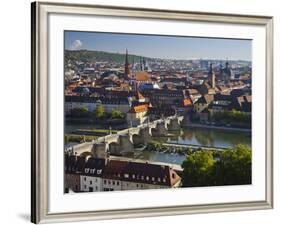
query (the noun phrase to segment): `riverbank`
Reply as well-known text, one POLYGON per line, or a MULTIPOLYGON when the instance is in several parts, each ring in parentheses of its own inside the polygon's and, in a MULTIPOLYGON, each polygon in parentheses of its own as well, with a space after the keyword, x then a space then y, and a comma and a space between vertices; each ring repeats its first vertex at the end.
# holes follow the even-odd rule
POLYGON ((179 143, 163 143, 162 145, 167 147, 176 148, 183 148, 192 149, 194 151, 200 149, 205 150, 220 151, 224 151, 230 148, 222 147, 216 147, 200 145, 187 144, 179 143))
POLYGON ((188 123, 190 124, 185 124, 181 127, 192 128, 196 128, 213 129, 227 131, 231 131, 242 132, 251 133, 252 130, 251 129, 243 128, 228 127, 222 126, 218 126, 202 124, 192 123, 188 123))

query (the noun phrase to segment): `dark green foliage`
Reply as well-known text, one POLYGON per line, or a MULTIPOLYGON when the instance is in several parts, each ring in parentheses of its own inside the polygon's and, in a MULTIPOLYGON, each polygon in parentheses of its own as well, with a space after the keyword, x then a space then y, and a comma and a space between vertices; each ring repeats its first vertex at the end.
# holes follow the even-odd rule
POLYGON ((183 181, 183 186, 204 186, 204 184, 206 184, 210 183, 210 177, 209 175, 212 168, 214 164, 213 156, 211 152, 209 151, 196 151, 196 152, 188 156, 186 160, 183 162, 182 166, 184 169, 183 178, 182 183, 183 181))
POLYGON ((228 150, 221 153, 220 158, 216 163, 211 175, 217 178, 213 180, 214 185, 223 185, 246 184, 251 184, 251 152, 250 148, 244 145, 237 145, 234 150, 228 150))
POLYGON ((151 151, 155 151, 161 149, 162 145, 160 142, 154 141, 153 140, 151 141, 147 144, 147 150, 151 151))
POLYGON ((124 114, 120 111, 115 109, 113 109, 111 113, 111 119, 120 119, 124 118, 124 114))
POLYGON ((237 145, 234 149, 230 149, 222 152, 216 151, 199 150, 188 156, 186 160, 183 162, 182 166, 184 170, 182 180, 185 187, 205 186, 228 185, 232 185, 251 184, 251 150, 248 146, 242 145, 237 145))
POLYGON ((71 115, 73 117, 80 118, 84 118, 89 116, 89 113, 87 109, 85 108, 74 108, 73 110, 72 108, 71 115))
POLYGON ((217 122, 228 123, 240 123, 244 124, 251 125, 251 115, 244 112, 233 110, 231 111, 227 111, 214 113, 211 119, 217 122))

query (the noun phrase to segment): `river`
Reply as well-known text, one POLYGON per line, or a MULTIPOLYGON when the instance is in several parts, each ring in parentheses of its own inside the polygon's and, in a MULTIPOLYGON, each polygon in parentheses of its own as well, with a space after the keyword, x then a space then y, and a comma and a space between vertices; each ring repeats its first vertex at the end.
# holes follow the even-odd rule
MULTIPOLYGON (((225 148, 232 147, 238 144, 243 144, 251 146, 251 133, 247 132, 229 131, 215 129, 195 128, 183 128, 179 131, 168 132, 174 136, 172 137, 154 137, 153 140, 158 141, 164 143, 185 144, 189 145, 202 146, 212 147, 225 148)), ((140 152, 136 152, 133 157, 139 159, 177 164, 181 164, 187 156, 182 155, 158 152, 142 151, 140 152)), ((66 126, 66 132, 70 132, 82 128, 91 129, 91 126, 79 125, 74 125, 70 126, 66 126)))

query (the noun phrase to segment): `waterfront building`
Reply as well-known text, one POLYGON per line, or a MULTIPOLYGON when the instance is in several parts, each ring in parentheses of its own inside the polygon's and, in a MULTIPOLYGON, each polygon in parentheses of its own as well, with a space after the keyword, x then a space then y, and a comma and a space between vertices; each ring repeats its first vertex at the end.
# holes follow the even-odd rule
POLYGON ((65 192, 69 192, 70 190, 76 192, 80 192, 80 188, 81 186, 80 181, 80 177, 83 171, 85 163, 85 157, 81 156, 71 155, 67 153, 66 152, 64 161, 65 160, 64 164, 65 170, 64 178, 65 188, 65 192))
POLYGON ((80 177, 80 190, 84 192, 98 192, 102 191, 102 175, 106 164, 106 160, 102 158, 96 158, 90 157, 85 164, 84 170, 83 171, 80 177))
POLYGON ((176 107, 182 104, 183 100, 186 98, 184 90, 178 90, 160 89, 146 89, 141 92, 145 98, 149 99, 149 100, 153 106, 156 106, 167 105, 171 107, 172 106, 176 107))
POLYGON ((138 105, 132 106, 130 110, 127 112, 126 117, 127 122, 128 126, 137 126, 144 123, 147 120, 148 104, 140 104, 138 105))
POLYGON ((252 106, 252 96, 250 95, 242 95, 244 96, 240 96, 235 98, 234 99, 232 103, 232 108, 238 111, 245 112, 243 113, 251 114, 252 106))
POLYGON ((122 190, 121 181, 123 176, 122 172, 127 163, 127 161, 112 160, 108 159, 107 162, 107 164, 104 170, 103 177, 102 185, 103 191, 118 191, 122 190))
POLYGON ((78 108, 84 108, 88 110, 89 112, 93 112, 96 108, 98 105, 102 105, 106 113, 111 113, 113 109, 118 110, 123 113, 127 113, 130 109, 131 107, 131 103, 128 98, 112 98, 100 97, 102 98, 97 97, 81 96, 65 96, 65 115, 70 115, 73 109, 78 108))
POLYGON ((201 96, 201 95, 198 91, 197 89, 186 89, 185 91, 187 96, 191 98, 192 102, 195 103, 201 96))
POLYGON ((168 165, 156 164, 148 162, 135 161, 127 159, 117 159, 105 158, 81 157, 82 160, 78 163, 79 159, 80 156, 70 155, 66 153, 66 160, 67 164, 65 168, 65 172, 67 176, 65 179, 65 188, 67 193, 70 190, 77 192, 90 192, 109 191, 132 190, 150 189, 171 188, 176 188, 181 186, 181 179, 177 172, 168 165), (81 165, 77 167, 79 163, 81 165))
POLYGON ((209 105, 208 109, 211 115, 216 114, 214 113, 229 111, 231 110, 231 103, 232 105, 231 101, 225 100, 215 100, 209 105))
POLYGON ((198 100, 194 105, 194 110, 195 108, 196 112, 201 113, 206 107, 207 109, 209 105, 214 99, 214 95, 206 94, 202 96, 198 99, 198 100))
POLYGON ((128 162, 124 168, 122 174, 123 174, 122 183, 122 189, 125 190, 149 189, 175 188, 179 187, 181 183, 181 179, 175 171, 168 166, 147 163, 133 162, 128 162))

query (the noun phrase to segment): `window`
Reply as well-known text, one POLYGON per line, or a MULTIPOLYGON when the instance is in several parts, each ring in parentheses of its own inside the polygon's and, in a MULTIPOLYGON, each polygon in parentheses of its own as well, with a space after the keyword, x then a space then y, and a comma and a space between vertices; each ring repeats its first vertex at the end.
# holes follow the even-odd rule
POLYGON ((112 184, 115 185, 115 181, 113 181, 112 184))
POLYGON ((149 176, 146 176, 146 180, 148 181, 149 180, 149 176))
POLYGON ((135 179, 135 174, 134 175, 133 173, 132 178, 135 179))
POLYGON ((86 177, 84 177, 84 181, 86 181, 86 177))
POLYGON ((92 181, 90 181, 90 185, 92 185, 92 181))
POLYGON ((124 178, 129 178, 129 174, 124 174, 124 178))
POLYGON ((105 185, 107 183, 105 179, 104 182, 105 185))
POLYGON ((119 181, 117 181, 117 187, 119 185, 119 181))
POLYGON ((175 178, 175 174, 173 172, 172 174, 172 178, 174 179, 175 178))
POLYGON ((108 184, 111 185, 111 181, 108 181, 108 184))
POLYGON ((84 185, 84 189, 87 189, 87 187, 88 186, 84 185))
POLYGON ((156 178, 152 177, 152 181, 156 180, 154 179, 156 178))

